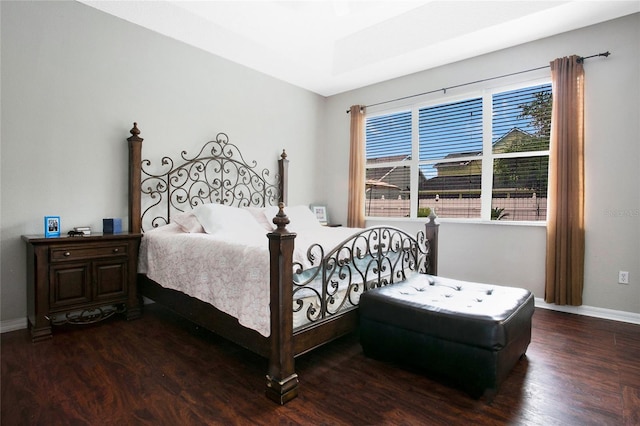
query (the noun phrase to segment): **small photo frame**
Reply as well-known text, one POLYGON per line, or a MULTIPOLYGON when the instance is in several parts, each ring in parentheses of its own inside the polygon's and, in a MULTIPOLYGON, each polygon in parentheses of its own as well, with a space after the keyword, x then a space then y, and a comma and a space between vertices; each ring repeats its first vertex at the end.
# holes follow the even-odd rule
POLYGON ((328 219, 326 206, 316 205, 312 206, 311 205, 311 210, 315 215, 317 219, 321 224, 325 225, 328 223, 328 219))
POLYGON ((59 216, 44 216, 44 233, 46 238, 53 237, 59 237, 61 233, 60 228, 61 225, 59 216))

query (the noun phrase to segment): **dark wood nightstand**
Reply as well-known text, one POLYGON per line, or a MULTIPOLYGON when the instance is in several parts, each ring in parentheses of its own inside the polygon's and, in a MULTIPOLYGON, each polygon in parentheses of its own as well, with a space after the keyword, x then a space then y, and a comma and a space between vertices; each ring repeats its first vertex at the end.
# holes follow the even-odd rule
POLYGON ((87 324, 105 319, 116 313, 124 313, 128 320, 141 317, 141 310, 136 286, 138 250, 142 234, 120 233, 116 234, 97 234, 88 236, 43 238, 43 236, 22 236, 27 245, 27 279, 28 321, 33 342, 52 338, 52 325, 69 323, 76 324, 87 324))

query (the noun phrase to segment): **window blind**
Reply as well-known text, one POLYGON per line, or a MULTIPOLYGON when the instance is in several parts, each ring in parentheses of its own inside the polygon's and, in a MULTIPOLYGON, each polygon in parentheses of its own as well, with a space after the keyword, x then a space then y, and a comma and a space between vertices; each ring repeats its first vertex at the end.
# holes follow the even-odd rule
POLYGON ((366 123, 366 157, 368 162, 394 161, 401 157, 411 157, 411 111, 401 112, 367 118, 366 123))

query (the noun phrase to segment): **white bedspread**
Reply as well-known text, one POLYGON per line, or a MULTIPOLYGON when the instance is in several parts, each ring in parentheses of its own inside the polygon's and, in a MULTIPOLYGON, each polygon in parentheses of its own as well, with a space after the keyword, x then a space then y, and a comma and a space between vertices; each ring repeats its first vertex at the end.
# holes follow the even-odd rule
MULTIPOLYGON (((269 283, 270 272, 268 242, 266 233, 259 235, 235 235, 234 237, 216 236, 204 233, 183 233, 177 225, 170 224, 145 233, 141 244, 139 260, 139 271, 164 287, 177 290, 211 304, 220 310, 238 319, 239 323, 248 328, 255 330, 264 336, 270 336, 269 283)), ((317 227, 299 232, 295 240, 294 262, 300 262, 305 268, 311 266, 306 256, 307 248, 314 243, 321 243, 326 252, 355 233, 360 229, 341 227, 334 228, 317 227)))

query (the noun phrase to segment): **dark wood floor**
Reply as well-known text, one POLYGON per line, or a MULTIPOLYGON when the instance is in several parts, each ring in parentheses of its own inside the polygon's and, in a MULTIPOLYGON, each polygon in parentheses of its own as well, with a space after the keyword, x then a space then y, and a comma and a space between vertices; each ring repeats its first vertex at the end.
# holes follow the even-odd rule
POLYGON ((356 335, 346 337, 299 358, 296 365, 301 382, 300 397, 281 407, 264 397, 265 360, 220 338, 183 321, 157 306, 146 307, 143 319, 127 322, 119 319, 86 328, 57 329, 52 340, 36 344, 30 342, 27 329, 1 335, 1 425, 196 425, 213 424, 270 425, 438 425, 442 424, 513 425, 640 425, 640 326, 538 309, 533 318, 533 338, 526 357, 518 363, 491 404, 471 398, 463 393, 415 372, 363 357, 356 335))

